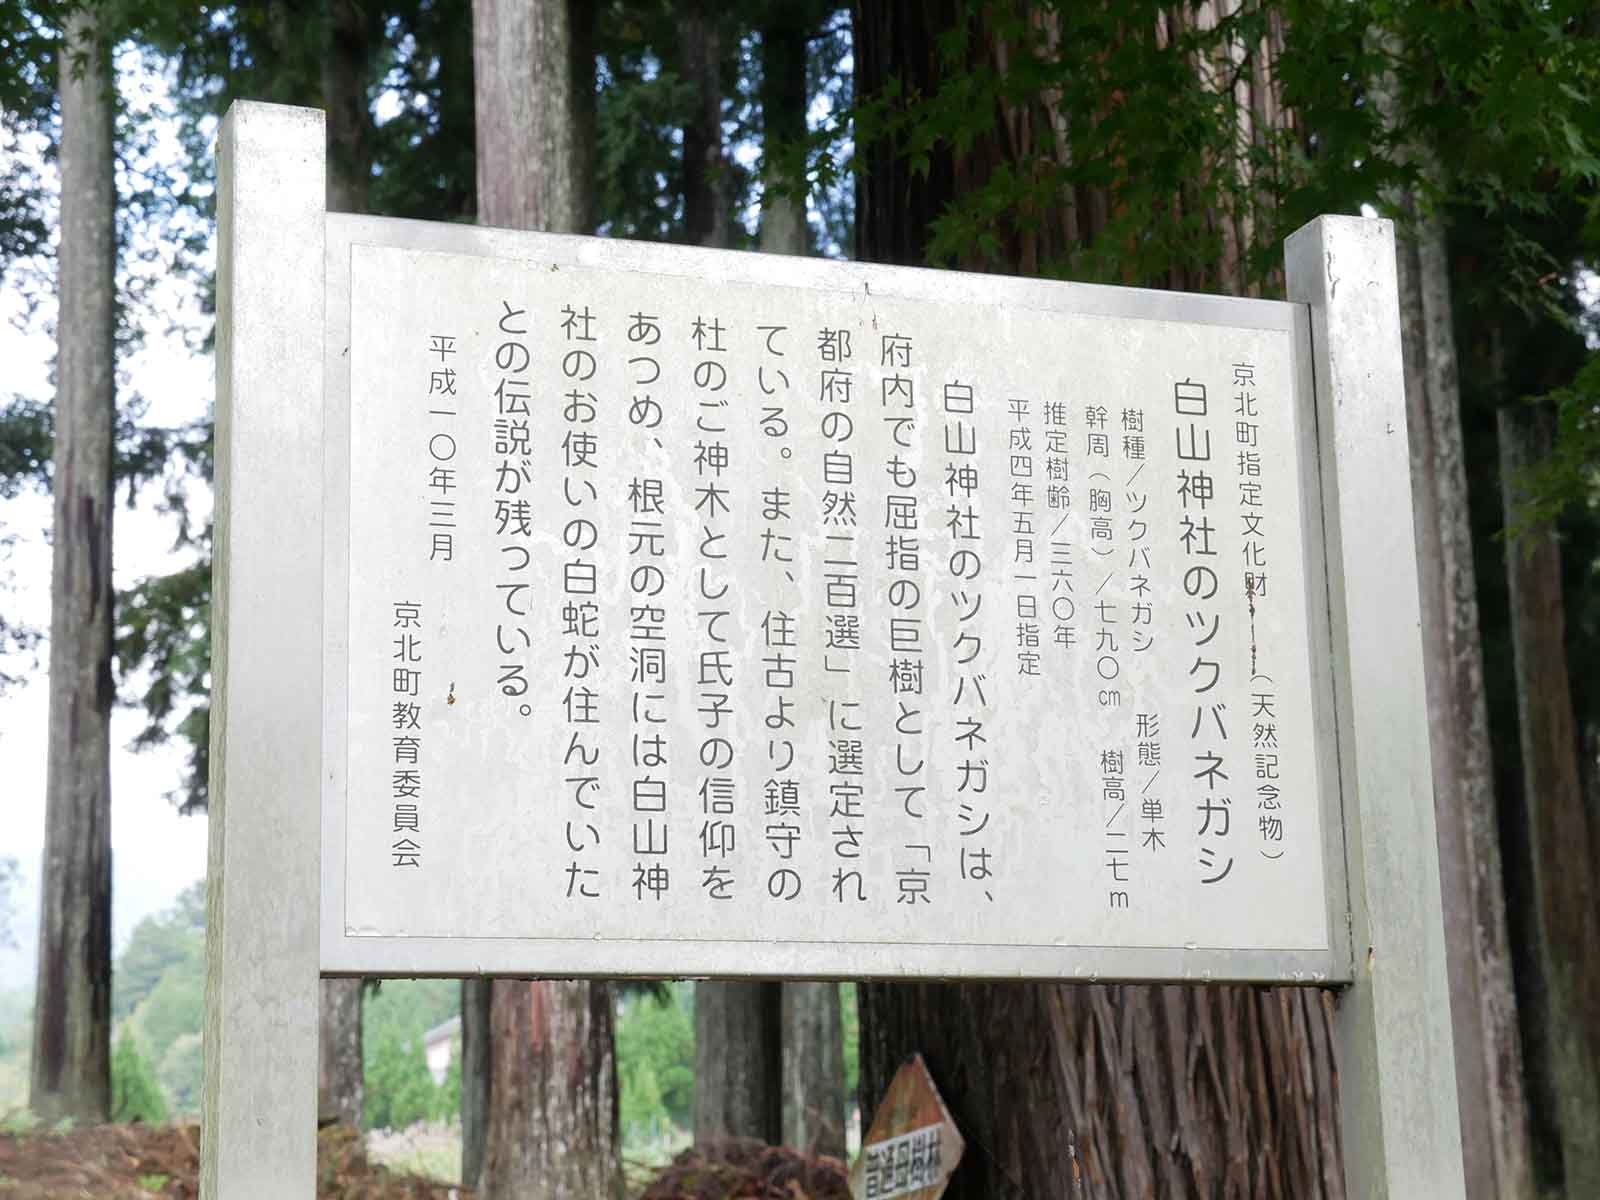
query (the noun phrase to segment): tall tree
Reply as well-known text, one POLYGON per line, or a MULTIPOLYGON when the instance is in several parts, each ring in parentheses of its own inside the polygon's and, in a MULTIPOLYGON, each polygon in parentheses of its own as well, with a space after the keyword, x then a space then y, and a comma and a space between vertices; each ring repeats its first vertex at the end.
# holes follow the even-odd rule
POLYGON ((1513 983, 1485 687, 1446 227, 1440 208, 1442 172, 1433 148, 1408 137, 1401 75, 1429 74, 1428 64, 1406 60, 1406 47, 1392 31, 1378 37, 1383 63, 1374 98, 1384 124, 1398 143, 1398 159, 1417 171, 1418 181, 1391 188, 1385 198, 1398 216, 1397 263, 1433 786, 1464 1165, 1469 1197, 1531 1197, 1533 1188, 1517 1007, 1513 983))
POLYGON ((1510 643, 1518 613, 1506 593, 1506 573, 1473 567, 1499 558, 1503 447, 1496 444, 1494 413, 1519 395, 1559 387, 1583 359, 1570 283, 1572 264, 1594 256, 1593 228, 1585 224, 1596 167, 1597 22, 1592 5, 1515 3, 1450 15, 1425 2, 1374 9, 1388 35, 1377 98, 1389 144, 1378 144, 1399 170, 1399 257, 1430 715, 1462 1133, 1470 1197, 1542 1195, 1561 1185, 1567 1085, 1583 1078, 1552 1039, 1557 991, 1540 913, 1536 798, 1527 793, 1519 750, 1528 735, 1516 709, 1517 674, 1510 643))
POLYGON ((731 1137, 752 1137, 773 1145, 782 1141, 782 1098, 781 985, 767 982, 719 981, 695 985, 695 1072, 693 1128, 696 1144, 706 1145, 731 1137))
POLYGON ((801 982, 782 984, 782 1056, 781 1061, 782 1143, 804 1151, 844 1158, 847 1152, 843 1022, 838 984, 801 982))
POLYGON ((1410 217, 1397 245, 1427 696, 1457 1077, 1468 1190, 1471 1196, 1531 1196, 1532 1188, 1516 999, 1513 987, 1485 691, 1445 234, 1438 214, 1417 212, 1416 196, 1408 191, 1400 201, 1410 217))
MULTIPOLYGON (((857 93, 866 104, 857 197, 858 253, 863 258, 915 264, 935 257, 966 266, 1246 292, 1262 286, 1257 245, 1275 227, 1273 178, 1290 120, 1270 65, 1283 31, 1267 11, 1235 3, 1119 6, 914 4, 863 2, 856 11, 857 93)), ((922 1052, 970 1146, 948 1196, 1343 1196, 1330 995, 1293 989, 1022 984, 871 984, 860 987, 862 1111, 870 1113, 899 1065, 914 1051, 922 1052)))
POLYGON ((808 40, 821 18, 815 4, 797 0, 767 6, 760 33, 763 188, 760 217, 759 248, 766 253, 805 254, 809 245, 805 197, 805 149, 808 138, 807 113, 810 95, 807 83, 808 40))
MULTIPOLYGON (((328 0, 323 13, 324 35, 320 78, 328 147, 327 206, 330 211, 362 213, 370 210, 372 166, 372 122, 369 87, 376 49, 382 38, 382 11, 357 0, 328 0)), ((363 981, 359 978, 322 979, 319 1028, 319 1119, 363 1127, 364 1080, 362 1019, 363 981)))
MULTIPOLYGON (((750 1137, 775 1144, 781 1141, 781 1002, 779 985, 765 982, 715 981, 695 985, 695 1081, 692 1130, 699 1145, 730 1137, 750 1137)), ((725 11, 696 0, 677 9, 677 68, 690 101, 682 131, 681 187, 684 207, 684 235, 692 243, 714 248, 728 248, 733 228, 729 199, 729 168, 723 138, 723 75, 729 42, 738 40, 725 11)))
MULTIPOLYGON (((806 254, 811 246, 806 215, 805 170, 810 92, 806 81, 810 38, 828 13, 811 0, 789 0, 766 6, 760 30, 760 48, 763 175, 758 246, 765 253, 806 254)), ((780 1010, 781 1071, 778 1087, 781 1098, 781 1141, 788 1146, 843 1158, 846 1152, 843 1040, 839 988, 836 984, 800 982, 782 984, 780 1010)))
POLYGON ((1530 524, 1518 510, 1529 470, 1552 454, 1554 421, 1549 409, 1526 407, 1499 411, 1499 433, 1507 526, 1514 531, 1507 544, 1506 565, 1509 581, 1524 785, 1529 816, 1553 1070, 1556 1084, 1565 1195, 1572 1197, 1600 1195, 1600 988, 1600 864, 1584 801, 1578 767, 1578 745, 1566 656, 1566 625, 1561 586, 1560 546, 1550 525, 1530 524))
POLYGON ((725 12, 701 0, 689 0, 678 7, 678 70, 691 98, 689 118, 682 127, 682 185, 685 234, 691 243, 713 247, 726 247, 730 244, 729 173, 723 145, 723 71, 728 34, 723 19, 725 12))
POLYGON ((108 48, 90 8, 68 12, 59 56, 61 228, 58 268, 59 294, 47 804, 30 1103, 46 1119, 105 1120, 110 1106, 111 905, 110 714, 114 696, 112 665, 112 461, 115 424, 115 186, 113 73, 108 48))
MULTIPOLYGON (((509 1197, 618 1197, 623 1193, 618 1148, 618 1096, 613 1044, 613 1009, 609 987, 602 983, 495 979, 491 985, 488 1102, 480 1193, 487 1200, 509 1197)), ((475 0, 473 7, 478 215, 480 223, 553 232, 590 232, 593 227, 591 150, 594 130, 593 7, 579 0, 475 0)))

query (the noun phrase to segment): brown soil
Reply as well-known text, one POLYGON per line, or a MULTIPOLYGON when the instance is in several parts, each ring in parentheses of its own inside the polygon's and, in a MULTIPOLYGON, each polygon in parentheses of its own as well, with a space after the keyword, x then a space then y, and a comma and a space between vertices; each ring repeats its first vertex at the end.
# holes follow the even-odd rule
MULTIPOLYGON (((87 1127, 64 1133, 34 1132, 20 1135, 0 1133, 0 1196, 7 1200, 156 1200, 196 1200, 199 1162, 199 1126, 131 1124, 87 1127)), ((318 1200, 447 1200, 452 1189, 436 1182, 397 1174, 367 1162, 358 1131, 334 1125, 318 1135, 318 1200)), ((468 1198, 472 1193, 458 1189, 457 1195, 468 1198)))
MULTIPOLYGON (((0 1134, 0 1200, 198 1200, 199 1126, 130 1124, 87 1127, 63 1133, 0 1134)), ((734 1138, 705 1150, 692 1148, 682 1152, 648 1184, 638 1200, 849 1200, 848 1175, 842 1161, 734 1138)), ((359 1132, 337 1125, 318 1134, 318 1200, 450 1200, 453 1188, 433 1181, 399 1174, 367 1162, 359 1132)), ((455 1188, 459 1200, 471 1200, 471 1190, 455 1188)))
POLYGON ((783 1147, 773 1147, 754 1140, 732 1139, 708 1148, 690 1148, 680 1153, 641 1194, 639 1200, 851 1200, 845 1163, 827 1156, 811 1156, 783 1147))

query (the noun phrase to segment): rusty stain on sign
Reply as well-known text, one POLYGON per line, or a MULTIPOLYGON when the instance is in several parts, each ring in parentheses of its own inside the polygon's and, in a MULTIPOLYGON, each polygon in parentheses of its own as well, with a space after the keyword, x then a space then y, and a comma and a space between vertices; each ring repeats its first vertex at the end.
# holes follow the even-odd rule
POLYGON ((915 1054, 896 1074, 861 1145, 862 1150, 850 1177, 854 1200, 886 1200, 903 1197, 909 1200, 939 1200, 964 1151, 964 1141, 943 1102, 920 1054, 915 1054))

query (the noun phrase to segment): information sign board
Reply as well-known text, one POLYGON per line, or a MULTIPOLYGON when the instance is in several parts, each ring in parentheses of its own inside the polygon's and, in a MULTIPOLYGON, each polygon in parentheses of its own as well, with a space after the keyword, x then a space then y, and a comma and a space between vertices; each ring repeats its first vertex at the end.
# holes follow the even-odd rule
POLYGON ((1331 971, 1326 851, 1328 679, 1314 650, 1327 641, 1304 313, 1294 306, 708 252, 329 216, 329 488, 346 520, 329 539, 330 715, 336 758, 325 866, 331 968, 463 967, 537 943, 556 968, 736 973, 1324 977, 1331 971))
POLYGON ((322 114, 239 101, 219 130, 216 472, 202 1195, 307 1196, 313 1189, 319 974, 1247 980, 1339 985, 1333 1012, 1346 1190, 1370 1196, 1464 1195, 1428 754, 1393 231, 1388 222, 1322 216, 1285 242, 1286 304, 885 268, 328 214, 322 114))

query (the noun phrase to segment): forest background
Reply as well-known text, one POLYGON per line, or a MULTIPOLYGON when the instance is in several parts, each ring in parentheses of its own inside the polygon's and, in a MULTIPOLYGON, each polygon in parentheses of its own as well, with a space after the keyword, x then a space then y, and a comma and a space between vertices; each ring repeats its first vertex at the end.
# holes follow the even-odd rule
MULTIPOLYGON (((28 1085, 35 1112, 96 1115, 134 1091, 173 1110, 190 1105, 197 1058, 195 893, 137 924, 112 968, 110 898, 111 695, 139 716, 138 745, 181 748, 166 789, 183 812, 204 811, 207 759, 210 393, 189 375, 134 376, 131 366, 157 340, 209 359, 213 138, 219 113, 237 96, 313 105, 329 112, 331 208, 1236 294, 1281 294, 1281 238, 1319 212, 1378 212, 1397 220, 1435 790, 1470 1194, 1600 1195, 1600 942, 1600 693, 1592 669, 1600 633, 1594 267, 1600 247, 1600 24, 1591 5, 1511 2, 1453 5, 1394 0, 1075 4, 864 1, 851 11, 823 4, 295 0, 220 6, 117 0, 78 6, 13 0, 0 9, 0 236, 8 315, 27 337, 59 339, 55 369, 2 399, 0 480, 10 561, 39 563, 32 494, 87 487, 88 527, 56 520, 55 555, 109 551, 113 495, 164 520, 178 551, 150 575, 119 562, 115 598, 53 592, 57 636, 0 603, 9 703, 44 706, 50 655, 52 701, 94 717, 65 745, 50 719, 48 844, 72 848, 53 880, 12 859, 0 877, 41 887, 39 961, 33 996, 0 979, 0 1088, 28 1085), (517 190, 482 174, 485 149, 522 169, 517 190)), ((1340 1194, 1328 1007, 1314 992, 875 985, 860 988, 860 1094, 867 1113, 908 1051, 924 1051, 976 1146, 953 1195, 1048 1194, 1063 1178, 1036 1131, 1065 1128, 1106 1194, 1340 1194), (1128 1104, 1095 1104, 1096 1066, 1123 1079, 1128 1104)), ((602 1119, 621 1079, 622 1116, 666 1115, 702 1138, 729 1131, 842 1146, 844 1087, 855 1091, 854 991, 675 985, 618 999, 598 985, 549 985, 548 1000, 573 1014, 602 1120, 572 1137, 575 1155, 604 1160, 619 1133, 602 1119), (820 1043, 832 1079, 790 1081, 783 1064, 820 1043)), ((550 1085, 532 1058, 493 1049, 539 987, 427 985, 325 994, 329 1107, 366 1123, 462 1110, 470 1177, 535 1170, 506 1149, 542 1134, 496 1126, 506 1095, 550 1085), (467 1027, 466 1087, 421 1088, 409 1044, 454 1010, 467 1027)))

